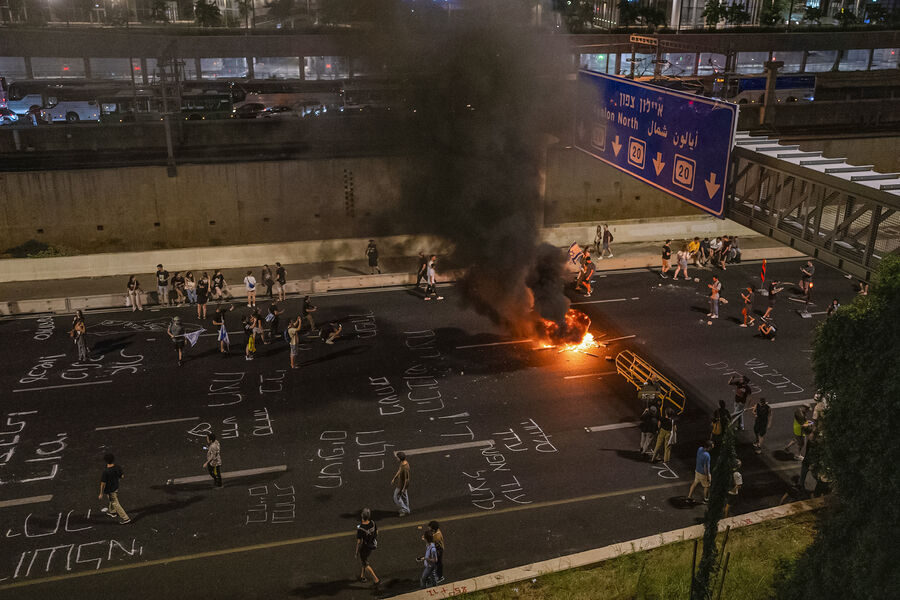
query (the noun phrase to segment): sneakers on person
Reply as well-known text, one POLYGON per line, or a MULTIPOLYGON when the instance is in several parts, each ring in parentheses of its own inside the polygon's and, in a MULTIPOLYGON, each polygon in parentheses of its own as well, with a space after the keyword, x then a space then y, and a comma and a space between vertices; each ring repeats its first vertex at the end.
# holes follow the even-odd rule
POLYGON ((804 460, 804 456, 802 455, 798 455, 794 456, 794 458, 795 461, 802 461, 804 460))
POLYGON ((445 579, 442 575, 440 578, 439 576, 436 580, 435 579, 436 583, 441 583, 445 581, 445 579))
POLYGON ((332 345, 334 344, 334 341, 330 339, 325 341, 325 344, 332 345))
POLYGON ((613 256, 612 252, 608 257, 608 258, 612 258, 613 256))
POLYGON ((749 325, 745 324, 741 324, 740 326, 741 328, 745 328, 749 325))
POLYGON ((125 525, 123 524, 127 524, 131 523, 131 519, 129 518, 127 518, 122 520, 118 523, 125 525))
POLYGON ((408 512, 400 511, 399 510, 398 517, 405 517, 409 514, 408 512))
POLYGON ((115 512, 109 511, 106 507, 101 510, 106 513, 107 516, 114 519, 118 518, 118 516, 115 512))

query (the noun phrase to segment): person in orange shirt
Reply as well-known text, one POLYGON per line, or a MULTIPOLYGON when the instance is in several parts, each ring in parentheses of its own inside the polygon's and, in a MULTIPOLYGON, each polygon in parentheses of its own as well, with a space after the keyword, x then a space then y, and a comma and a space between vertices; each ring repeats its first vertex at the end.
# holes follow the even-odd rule
POLYGON ((592 292, 591 281, 592 278, 595 273, 595 268, 590 256, 586 254, 584 260, 578 282, 576 285, 576 291, 580 290, 583 285, 586 291, 585 296, 590 297, 592 292))

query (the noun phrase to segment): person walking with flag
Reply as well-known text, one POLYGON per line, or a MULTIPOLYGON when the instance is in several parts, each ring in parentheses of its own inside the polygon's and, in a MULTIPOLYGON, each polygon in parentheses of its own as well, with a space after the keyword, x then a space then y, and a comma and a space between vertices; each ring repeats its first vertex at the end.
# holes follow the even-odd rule
POLYGON ((177 354, 179 368, 183 365, 183 351, 185 344, 184 333, 184 329, 181 323, 179 316, 174 316, 168 328, 167 332, 172 341, 177 354))
POLYGON ((230 343, 227 329, 225 316, 227 312, 233 311, 234 306, 229 304, 227 308, 221 306, 217 308, 212 324, 218 327, 218 338, 221 355, 222 354, 223 358, 227 356, 230 350, 230 343))

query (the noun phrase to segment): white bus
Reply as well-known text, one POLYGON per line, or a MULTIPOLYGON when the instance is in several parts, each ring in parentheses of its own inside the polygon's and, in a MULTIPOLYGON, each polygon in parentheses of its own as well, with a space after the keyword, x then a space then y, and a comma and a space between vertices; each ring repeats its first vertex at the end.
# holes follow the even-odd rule
POLYGON ((42 95, 44 90, 47 86, 46 82, 27 80, 29 81, 16 81, 10 84, 7 92, 6 107, 22 117, 30 112, 40 111, 43 101, 42 95))

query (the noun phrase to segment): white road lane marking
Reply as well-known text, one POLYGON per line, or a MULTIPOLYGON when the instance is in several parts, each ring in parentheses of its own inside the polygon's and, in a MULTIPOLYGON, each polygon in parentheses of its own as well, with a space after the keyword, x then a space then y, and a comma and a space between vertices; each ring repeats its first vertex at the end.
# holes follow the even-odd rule
POLYGON ((597 300, 589 301, 585 301, 575 302, 571 303, 572 306, 588 304, 604 303, 617 302, 627 301, 627 298, 618 298, 614 299, 597 300))
POLYGON ((86 382, 60 385, 18 389, 13 390, 13 392, 28 392, 64 388, 95 385, 112 383, 112 380, 101 380, 103 381, 86 382))
POLYGON ((640 425, 640 421, 636 422, 625 422, 605 425, 589 427, 585 427, 586 432, 595 432, 631 428, 636 427, 640 425))
POLYGON ((599 377, 617 374, 617 371, 606 371, 608 372, 597 373, 593 373, 581 375, 573 375, 564 377, 564 379, 574 379, 592 377, 596 376, 599 377))
POLYGON ((600 343, 600 345, 605 347, 606 346, 611 342, 613 342, 628 339, 634 338, 637 336, 634 334, 630 335, 621 337, 604 340, 600 343))
POLYGON ((456 349, 464 349, 484 347, 503 345, 508 345, 526 343, 533 341, 530 339, 525 339, 523 340, 509 341, 503 342, 499 342, 480 344, 457 346, 456 349))
POLYGON ((446 445, 414 449, 404 450, 403 451, 407 456, 418 455, 448 451, 452 450, 470 448, 486 446, 490 446, 494 444, 494 440, 480 440, 482 441, 477 441, 446 445))
POLYGON ((43 496, 38 496, 22 498, 12 500, 0 501, 0 508, 4 508, 50 501, 53 497, 52 495, 41 495, 43 496))
POLYGON ((199 420, 200 417, 188 417, 186 418, 170 419, 166 420, 152 421, 119 425, 96 427, 95 431, 129 428, 172 423, 199 420))
MULTIPOLYGON (((287 465, 280 465, 276 466, 227 472, 221 472, 222 479, 231 479, 261 474, 281 472, 287 471, 287 465)), ((167 485, 177 485, 202 482, 207 481, 211 481, 211 477, 207 474, 205 475, 191 476, 171 479, 167 481, 167 485)))
POLYGON ((770 408, 783 408, 808 404, 816 402, 813 398, 809 398, 803 400, 789 401, 774 403, 769 403, 770 408))

